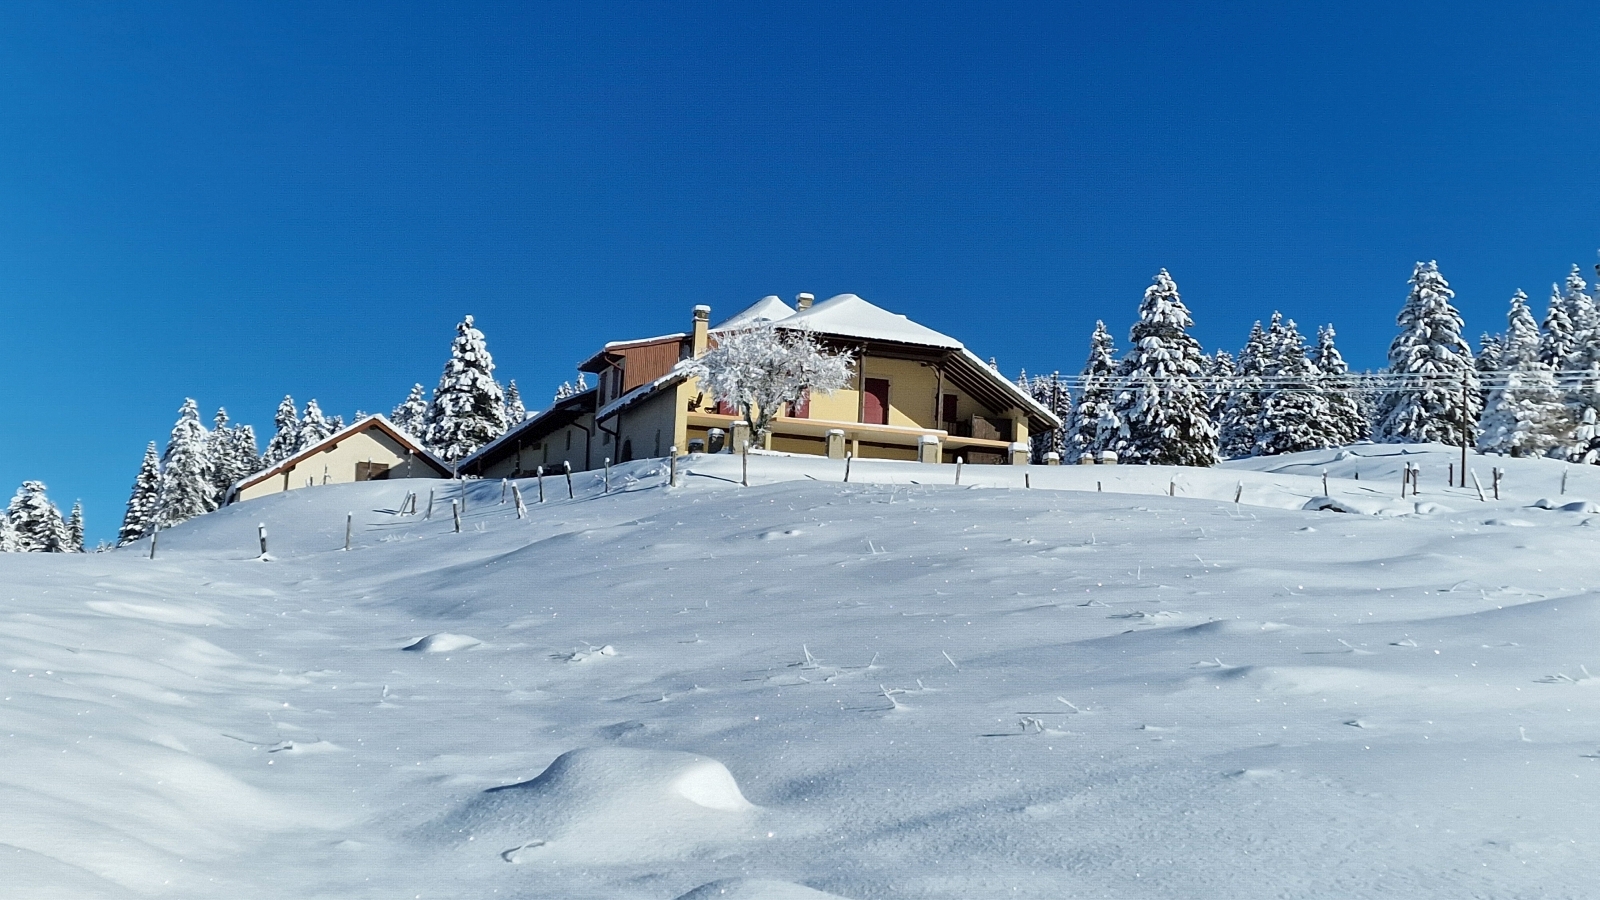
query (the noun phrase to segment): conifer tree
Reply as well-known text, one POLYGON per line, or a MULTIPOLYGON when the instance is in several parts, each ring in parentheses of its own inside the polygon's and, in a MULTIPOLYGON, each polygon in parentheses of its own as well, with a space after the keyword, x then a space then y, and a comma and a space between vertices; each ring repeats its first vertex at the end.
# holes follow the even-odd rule
POLYGON ((1226 350, 1218 349, 1211 357, 1208 372, 1207 387, 1210 413, 1213 421, 1219 424, 1229 398, 1237 363, 1234 356, 1226 350))
POLYGON ((118 546, 130 544, 147 535, 156 521, 159 510, 160 478, 159 465, 156 443, 152 441, 147 446, 144 459, 132 489, 122 525, 118 535, 118 546))
POLYGON ((1055 453, 1061 461, 1066 459, 1067 445, 1067 424, 1070 419, 1073 406, 1067 386, 1057 371, 1048 376, 1039 376, 1031 380, 1025 390, 1038 402, 1060 418, 1063 424, 1057 428, 1030 435, 1030 445, 1032 460, 1035 464, 1044 464, 1048 453, 1055 453))
POLYGON ((1511 299, 1507 331, 1498 348, 1500 374, 1490 376, 1490 388, 1477 443, 1479 451, 1521 457, 1540 457, 1558 447, 1571 429, 1572 423, 1550 367, 1540 360, 1540 335, 1524 293, 1518 290, 1511 299))
POLYGON ((1502 358, 1505 336, 1486 332, 1480 334, 1478 350, 1475 361, 1475 367, 1479 374, 1480 392, 1486 409, 1491 386, 1490 374, 1499 372, 1504 366, 1502 358))
POLYGON ((84 521, 81 501, 75 501, 66 523, 67 552, 84 552, 84 521))
POLYGON ((246 425, 227 425, 224 413, 219 409, 217 420, 218 424, 211 434, 209 449, 214 497, 219 505, 225 500, 231 487, 243 479, 261 470, 264 466, 258 451, 253 427, 246 425))
POLYGON ((300 447, 300 422, 295 402, 291 396, 286 395, 278 408, 274 418, 275 432, 268 444, 264 457, 267 466, 274 465, 294 455, 300 447))
POLYGON ((1335 332, 1332 324, 1318 328, 1318 343, 1311 355, 1311 362, 1317 372, 1328 410, 1327 434, 1332 444, 1343 445, 1366 439, 1370 433, 1370 421, 1362 400, 1356 379, 1351 376, 1349 368, 1335 344, 1335 332))
POLYGON ((1257 320, 1253 326, 1246 343, 1238 355, 1227 398, 1218 417, 1219 451, 1224 458, 1241 458, 1254 454, 1265 378, 1270 362, 1270 352, 1268 334, 1257 320))
POLYGON ((1558 370, 1563 367, 1572 348, 1574 339, 1574 328, 1558 288, 1552 284, 1552 292, 1542 330, 1539 359, 1553 370, 1558 370))
POLYGON ((161 460, 159 509, 158 517, 161 527, 168 527, 216 509, 216 502, 206 451, 209 435, 200 420, 197 405, 193 399, 186 399, 161 460))
POLYGON ((299 419, 298 440, 294 452, 298 453, 319 444, 336 431, 334 423, 325 418, 314 398, 307 402, 304 412, 299 419))
POLYGON ((1065 460, 1075 462, 1085 453, 1096 454, 1109 447, 1118 430, 1114 409, 1117 363, 1114 339, 1102 321, 1098 321, 1092 334, 1089 355, 1079 377, 1079 399, 1073 407, 1067 429, 1067 446, 1065 460))
POLYGON ((1169 273, 1163 268, 1146 291, 1138 320, 1130 332, 1130 348, 1119 369, 1120 382, 1113 407, 1121 424, 1115 448, 1120 460, 1141 464, 1211 466, 1218 460, 1217 433, 1209 414, 1209 403, 1202 384, 1207 363, 1199 343, 1186 332, 1193 322, 1169 273))
POLYGON ((1383 442, 1441 442, 1454 445, 1472 437, 1481 406, 1476 371, 1470 346, 1460 335, 1464 321, 1450 302, 1454 295, 1434 262, 1417 262, 1410 282, 1412 289, 1396 323, 1402 328, 1390 346, 1388 371, 1401 379, 1382 396, 1375 436, 1383 442))
POLYGON ((506 429, 504 392, 494 377, 494 365, 482 333, 474 327, 473 317, 469 315, 458 326, 450 358, 447 362, 429 408, 424 439, 427 446, 448 463, 458 461, 503 434, 506 429))
POLYGON ((32 480, 23 482, 7 508, 7 514, 21 549, 28 552, 68 552, 69 538, 66 526, 58 508, 48 500, 45 484, 32 480))
MULTIPOLYGON (((1562 306, 1572 323, 1572 343, 1560 367, 1570 416, 1581 421, 1585 409, 1600 409, 1600 317, 1594 298, 1590 296, 1578 266, 1574 265, 1565 282, 1562 294, 1562 306)), ((1558 453, 1572 459, 1589 454, 1586 442, 1576 440, 1564 450, 1558 447, 1558 453)))
POLYGON ((1275 314, 1271 334, 1273 338, 1273 358, 1268 373, 1270 381, 1263 399, 1256 432, 1255 455, 1274 455, 1321 448, 1333 445, 1335 440, 1328 427, 1328 407, 1320 388, 1318 373, 1308 357, 1304 340, 1292 319, 1282 324, 1275 314))
POLYGON ((505 417, 508 428, 520 423, 526 419, 527 413, 515 380, 514 379, 508 382, 505 394, 505 417))
POLYGON ((421 383, 414 384, 406 399, 394 408, 390 415, 391 421, 398 429, 419 440, 424 432, 428 405, 425 389, 421 383))
POLYGON ((18 535, 6 511, 0 509, 0 553, 11 552, 24 552, 18 535))
POLYGON ((554 402, 559 402, 568 398, 582 393, 588 390, 585 373, 580 371, 576 383, 570 382, 563 382, 558 388, 554 397, 554 402))

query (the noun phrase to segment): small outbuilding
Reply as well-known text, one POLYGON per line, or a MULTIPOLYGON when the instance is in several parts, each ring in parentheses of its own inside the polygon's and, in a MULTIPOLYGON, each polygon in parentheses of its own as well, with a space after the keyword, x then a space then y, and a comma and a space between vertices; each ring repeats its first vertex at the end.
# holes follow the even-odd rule
POLYGON ((230 503, 315 485, 409 478, 451 478, 455 474, 451 467, 426 450, 414 438, 397 428, 382 415, 373 415, 362 419, 320 442, 236 483, 229 491, 225 502, 230 503))

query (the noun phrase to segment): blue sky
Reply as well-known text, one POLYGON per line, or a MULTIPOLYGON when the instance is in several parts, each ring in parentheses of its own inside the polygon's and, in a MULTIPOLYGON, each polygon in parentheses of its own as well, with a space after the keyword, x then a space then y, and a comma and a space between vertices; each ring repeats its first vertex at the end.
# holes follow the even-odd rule
POLYGON ((1594 114, 1600 14, 1591 4, 746 4, 86 4, 51 2, 0 7, 0 306, 8 351, 0 359, 10 401, 0 405, 0 490, 39 477, 62 506, 84 500, 92 539, 112 536, 146 441, 164 439, 185 396, 267 431, 283 393, 336 412, 387 411, 417 381, 435 384, 457 319, 475 313, 500 367, 535 407, 603 340, 683 329, 696 302, 727 314, 765 294, 856 292, 998 357, 1007 372, 1079 368, 1096 317, 1124 339, 1139 297, 1158 267, 1173 271, 1208 349, 1239 347, 1251 322, 1279 308, 1306 327, 1332 321, 1353 364, 1380 366, 1414 260, 1436 258, 1457 291, 1471 335, 1500 328, 1511 291, 1524 287, 1537 304, 1573 262, 1592 275, 1600 139, 1594 114))

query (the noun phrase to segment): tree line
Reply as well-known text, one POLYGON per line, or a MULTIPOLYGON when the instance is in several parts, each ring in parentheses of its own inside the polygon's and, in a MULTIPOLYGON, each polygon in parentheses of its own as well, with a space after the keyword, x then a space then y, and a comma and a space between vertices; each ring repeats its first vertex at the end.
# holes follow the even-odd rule
POLYGON ((1506 332, 1481 336, 1477 354, 1463 336, 1464 321, 1452 302, 1455 295, 1434 261, 1416 263, 1385 366, 1377 372, 1352 373, 1338 349, 1332 325, 1319 327, 1312 344, 1293 322, 1274 312, 1265 327, 1258 320, 1237 355, 1221 349, 1208 357, 1188 331, 1194 324, 1170 274, 1162 269, 1146 291, 1130 336, 1130 349, 1119 358, 1113 336, 1097 321, 1086 362, 1078 375, 1021 376, 1017 384, 1063 420, 1062 428, 1032 437, 1035 463, 1054 452, 1065 463, 1114 455, 1119 463, 1208 466, 1225 459, 1265 456, 1338 446, 1366 439, 1387 443, 1469 443, 1482 453, 1547 457, 1600 464, 1600 309, 1576 265, 1563 284, 1554 285, 1543 325, 1535 322, 1523 290, 1512 295, 1506 332))
MULTIPOLYGON (((127 505, 116 544, 125 545, 223 505, 230 489, 241 481, 320 444, 346 427, 342 416, 325 414, 313 398, 301 410, 291 396, 285 395, 274 416, 274 431, 263 452, 251 425, 230 425, 226 411, 219 409, 211 429, 204 427, 194 399, 185 400, 164 450, 158 454, 155 441, 148 444, 127 505)), ((457 327, 450 354, 431 398, 420 383, 390 413, 391 422, 445 462, 454 463, 497 437, 527 415, 514 380, 503 386, 494 378, 495 367, 484 336, 468 315, 457 327)), ((363 420, 368 414, 357 410, 353 421, 363 420)))

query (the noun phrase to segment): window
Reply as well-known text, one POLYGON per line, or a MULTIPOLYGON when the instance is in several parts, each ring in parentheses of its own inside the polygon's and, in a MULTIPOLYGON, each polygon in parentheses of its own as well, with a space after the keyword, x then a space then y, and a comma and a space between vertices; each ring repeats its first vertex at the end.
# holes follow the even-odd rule
POLYGON ((388 473, 391 467, 388 463, 376 463, 368 461, 356 463, 355 472, 355 481, 360 482, 372 480, 384 480, 388 478, 388 473))

